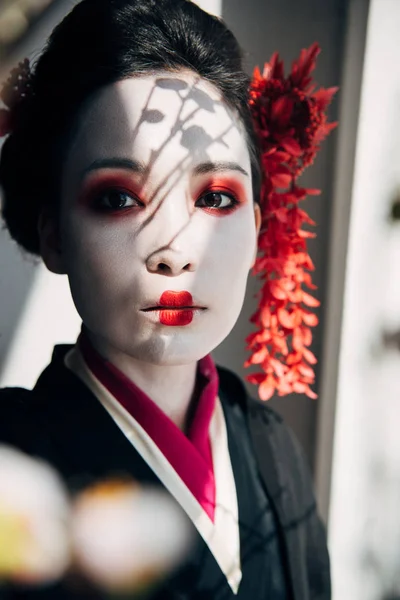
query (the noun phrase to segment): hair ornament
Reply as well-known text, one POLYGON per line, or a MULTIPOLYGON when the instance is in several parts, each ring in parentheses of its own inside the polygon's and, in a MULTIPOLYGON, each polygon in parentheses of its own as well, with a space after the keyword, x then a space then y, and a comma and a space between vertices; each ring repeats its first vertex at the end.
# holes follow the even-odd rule
POLYGON ((18 66, 11 70, 9 77, 5 83, 0 93, 0 97, 6 108, 0 109, 0 137, 4 137, 13 131, 17 123, 21 108, 26 98, 30 96, 32 91, 31 84, 31 72, 29 59, 25 58, 18 66))
POLYGON ((317 398, 310 386, 316 381, 313 366, 317 360, 309 348, 312 341, 311 327, 318 325, 318 317, 310 310, 320 305, 319 301, 304 289, 315 290, 310 273, 314 267, 307 250, 307 239, 316 235, 302 226, 315 224, 299 204, 308 195, 318 195, 320 190, 303 188, 297 182, 306 167, 312 164, 321 143, 337 123, 328 123, 326 109, 338 87, 317 90, 310 76, 321 48, 316 43, 301 51, 299 59, 293 63, 291 73, 285 78, 283 63, 276 52, 264 67, 263 73, 256 67, 251 83, 249 102, 256 131, 260 141, 263 177, 260 199, 262 222, 259 238, 259 253, 252 272, 262 280, 259 296, 259 307, 250 320, 258 329, 246 339, 251 355, 244 366, 257 365, 262 371, 248 375, 247 380, 259 386, 259 397, 267 401, 275 392, 280 396, 295 392, 317 398))

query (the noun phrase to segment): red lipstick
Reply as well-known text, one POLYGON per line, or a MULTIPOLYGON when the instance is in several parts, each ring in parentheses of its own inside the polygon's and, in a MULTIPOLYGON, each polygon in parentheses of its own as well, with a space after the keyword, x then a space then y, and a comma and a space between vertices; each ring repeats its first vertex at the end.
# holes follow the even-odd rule
POLYGON ((178 292, 170 291, 165 291, 161 296, 158 304, 162 307, 171 307, 175 308, 182 307, 189 307, 193 308, 193 301, 192 296, 189 292, 185 291, 178 292))
POLYGON ((164 291, 156 305, 146 307, 141 310, 151 315, 151 321, 168 326, 182 326, 189 325, 197 314, 207 310, 204 306, 195 305, 191 294, 186 291, 164 291))
POLYGON ((168 326, 184 326, 190 324, 193 319, 193 311, 194 311, 192 295, 186 291, 179 292, 169 291, 165 291, 161 296, 159 303, 160 307, 159 319, 161 324, 168 326))

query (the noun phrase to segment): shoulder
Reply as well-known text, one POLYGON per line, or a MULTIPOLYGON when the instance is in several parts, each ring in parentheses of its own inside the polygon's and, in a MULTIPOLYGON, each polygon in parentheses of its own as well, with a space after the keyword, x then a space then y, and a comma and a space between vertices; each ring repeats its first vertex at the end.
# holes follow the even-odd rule
POLYGON ((286 490, 296 496, 303 509, 312 510, 315 506, 315 502, 311 472, 309 465, 297 437, 281 416, 266 403, 256 399, 249 395, 243 382, 237 375, 227 369, 218 367, 218 372, 220 379, 220 390, 225 400, 235 411, 238 407, 244 412, 249 430, 255 455, 264 479, 275 483, 274 487, 286 490))
POLYGON ((228 399, 231 410, 242 410, 245 415, 260 476, 268 496, 274 506, 285 544, 292 581, 298 589, 299 598, 326 600, 331 599, 329 557, 327 548, 325 528, 318 514, 311 471, 297 438, 278 413, 271 409, 267 404, 252 398, 248 393, 242 381, 236 375, 225 369, 219 369, 221 395, 228 399))
POLYGON ((18 419, 24 419, 29 410, 32 397, 32 391, 23 388, 13 387, 6 388, 0 389, 0 423, 3 424, 7 421, 18 419))
POLYGON ((257 423, 260 430, 266 435, 280 436, 282 439, 287 437, 291 444, 293 435, 278 412, 269 407, 267 403, 257 400, 248 393, 242 380, 233 372, 223 367, 218 366, 218 372, 220 383, 220 393, 228 405, 234 407, 239 407, 241 411, 245 413, 248 419, 253 423, 257 423))
POLYGON ((32 403, 33 395, 30 390, 14 387, 16 388, 6 388, 0 389, 0 443, 6 443, 18 446, 24 445, 24 440, 28 443, 35 425, 34 413, 32 411, 32 403))
POLYGON ((53 352, 52 361, 41 374, 37 383, 33 390, 17 387, 9 387, 0 389, 0 443, 12 444, 29 453, 35 453, 44 445, 46 436, 45 432, 46 428, 45 409, 46 390, 57 384, 60 380, 62 355, 69 347, 56 347, 53 352))

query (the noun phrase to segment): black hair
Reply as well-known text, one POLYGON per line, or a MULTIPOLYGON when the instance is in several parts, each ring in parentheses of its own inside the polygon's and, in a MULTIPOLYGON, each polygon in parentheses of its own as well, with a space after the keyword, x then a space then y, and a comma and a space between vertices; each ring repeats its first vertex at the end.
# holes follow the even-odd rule
POLYGON ((36 254, 40 253, 37 229, 38 218, 43 207, 57 208, 63 153, 61 149, 75 120, 86 100, 101 87, 135 75, 189 69, 210 82, 220 91, 225 102, 236 111, 245 128, 251 158, 254 196, 257 200, 260 181, 260 169, 258 147, 252 124, 248 103, 249 79, 242 66, 242 54, 236 38, 221 20, 205 12, 188 0, 82 0, 54 30, 33 71, 30 96, 22 105, 14 131, 4 143, 0 163, 0 184, 2 188, 3 203, 2 214, 11 236, 27 251, 36 254))

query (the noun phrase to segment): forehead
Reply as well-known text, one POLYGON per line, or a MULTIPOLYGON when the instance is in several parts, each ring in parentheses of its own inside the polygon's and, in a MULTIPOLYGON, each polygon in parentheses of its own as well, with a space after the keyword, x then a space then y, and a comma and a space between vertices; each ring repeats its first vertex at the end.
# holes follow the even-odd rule
POLYGON ((237 160, 246 170, 251 167, 244 129, 238 117, 223 100, 220 93, 213 85, 190 72, 166 73, 136 77, 117 82, 102 89, 89 101, 82 114, 72 148, 67 159, 67 168, 87 165, 94 161, 113 157, 138 159, 150 169, 174 168, 178 163, 187 165, 206 161, 237 160))

